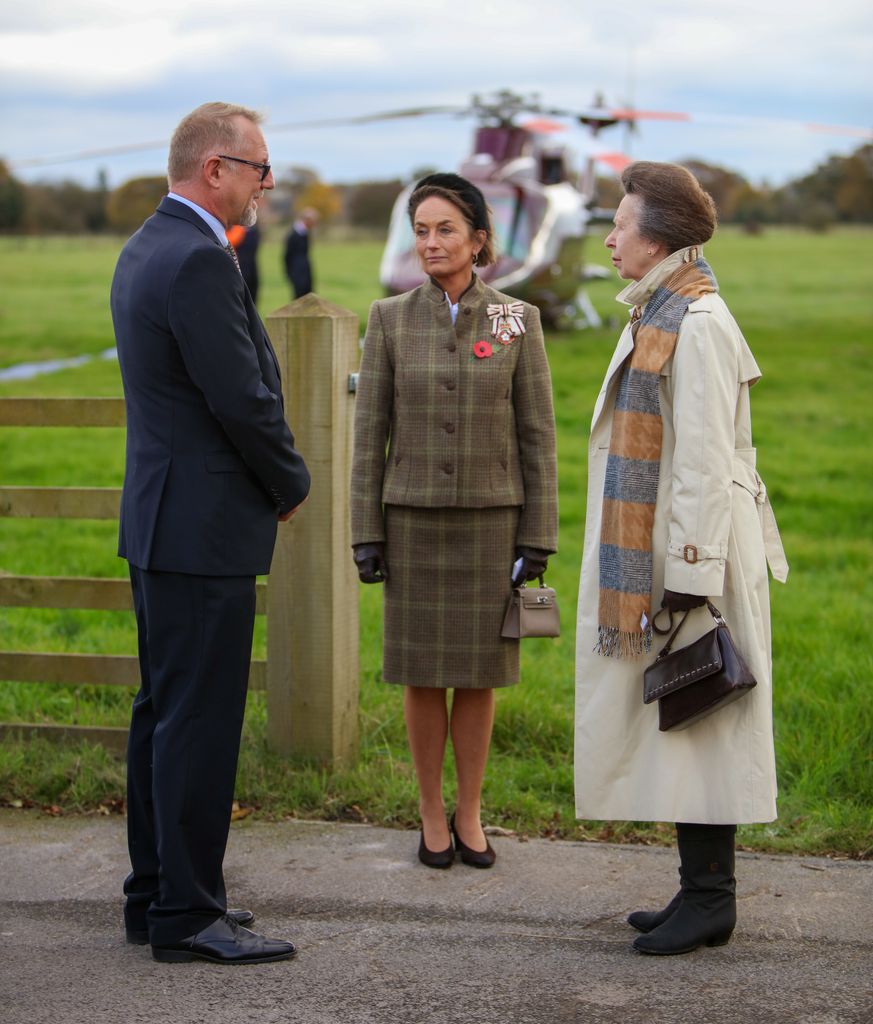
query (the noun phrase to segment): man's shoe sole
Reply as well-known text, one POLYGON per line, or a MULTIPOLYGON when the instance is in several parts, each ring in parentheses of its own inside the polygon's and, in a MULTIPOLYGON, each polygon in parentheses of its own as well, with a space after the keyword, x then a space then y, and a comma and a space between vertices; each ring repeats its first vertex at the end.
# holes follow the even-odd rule
POLYGON ((215 957, 191 951, 169 949, 152 946, 152 955, 154 960, 167 963, 186 963, 198 960, 224 965, 235 965, 258 964, 276 962, 292 959, 298 954, 296 948, 288 953, 262 957, 230 959, 215 957))

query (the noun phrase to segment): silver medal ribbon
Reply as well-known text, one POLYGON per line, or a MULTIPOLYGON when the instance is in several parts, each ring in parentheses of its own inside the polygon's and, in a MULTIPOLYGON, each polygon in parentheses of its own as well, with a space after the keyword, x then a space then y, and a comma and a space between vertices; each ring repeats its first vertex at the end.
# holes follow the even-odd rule
POLYGON ((504 304, 488 304, 487 309, 487 315, 492 321, 491 335, 499 340, 506 341, 524 334, 526 329, 523 322, 524 306, 521 301, 504 304))

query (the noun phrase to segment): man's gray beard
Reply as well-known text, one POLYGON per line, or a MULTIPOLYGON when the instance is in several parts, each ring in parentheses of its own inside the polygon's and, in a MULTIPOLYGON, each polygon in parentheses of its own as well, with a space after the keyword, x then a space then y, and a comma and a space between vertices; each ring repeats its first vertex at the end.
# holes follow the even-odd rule
POLYGON ((253 227, 257 221, 257 208, 252 204, 250 204, 246 209, 240 222, 241 226, 248 228, 253 227))

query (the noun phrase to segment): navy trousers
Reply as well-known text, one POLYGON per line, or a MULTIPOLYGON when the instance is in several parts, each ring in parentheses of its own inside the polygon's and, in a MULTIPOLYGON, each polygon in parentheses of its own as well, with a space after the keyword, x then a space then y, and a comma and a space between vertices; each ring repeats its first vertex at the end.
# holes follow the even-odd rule
POLYGON ((147 927, 152 944, 173 943, 197 932, 226 912, 226 899, 222 866, 228 835, 250 663, 255 609, 255 578, 202 576, 145 570, 129 566, 138 632, 141 687, 134 700, 128 746, 128 841, 132 871, 124 882, 126 927, 140 929, 147 927))

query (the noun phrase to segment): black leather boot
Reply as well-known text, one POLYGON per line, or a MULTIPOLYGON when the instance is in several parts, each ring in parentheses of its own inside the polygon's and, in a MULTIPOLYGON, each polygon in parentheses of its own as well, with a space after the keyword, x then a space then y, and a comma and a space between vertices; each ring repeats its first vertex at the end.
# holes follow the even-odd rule
POLYGON ((627 922, 638 931, 648 933, 665 922, 678 908, 682 898, 681 889, 661 911, 635 911, 628 915, 627 922))
POLYGON ((690 952, 703 945, 716 946, 725 944, 730 938, 736 923, 735 879, 734 874, 736 825, 677 824, 677 839, 680 857, 681 899, 679 906, 670 917, 647 934, 642 935, 634 941, 634 948, 643 953, 657 955, 672 955, 690 952))

